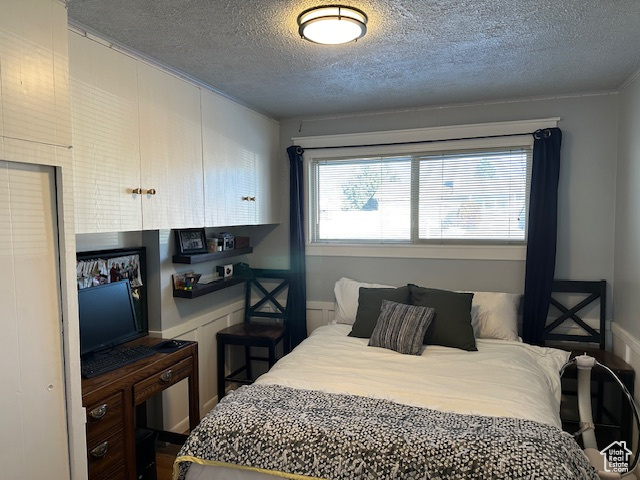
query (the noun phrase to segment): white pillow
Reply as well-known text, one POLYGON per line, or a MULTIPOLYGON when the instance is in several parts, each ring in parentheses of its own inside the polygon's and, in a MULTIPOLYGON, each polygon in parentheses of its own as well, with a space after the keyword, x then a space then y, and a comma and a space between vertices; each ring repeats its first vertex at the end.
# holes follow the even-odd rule
POLYGON ((394 286, 359 282, 350 278, 342 277, 335 283, 334 292, 336 301, 335 314, 335 323, 354 325, 358 308, 359 292, 360 287, 371 288, 397 288, 394 286))
POLYGON ((472 302, 471 315, 472 317, 471 321, 475 337, 483 339, 494 339, 515 341, 519 341, 518 332, 518 311, 521 298, 521 294, 516 294, 497 292, 471 292, 474 294, 472 302))

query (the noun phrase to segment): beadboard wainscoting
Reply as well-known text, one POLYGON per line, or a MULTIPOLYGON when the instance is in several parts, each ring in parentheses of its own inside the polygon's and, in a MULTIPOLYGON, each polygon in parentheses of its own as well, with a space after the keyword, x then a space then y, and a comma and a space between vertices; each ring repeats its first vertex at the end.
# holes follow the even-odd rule
POLYGON ((334 319, 335 313, 335 304, 332 302, 308 301, 307 304, 307 335, 311 334, 313 330, 323 325, 327 325, 334 319))
MULTIPOLYGON (((636 399, 640 398, 640 340, 636 338, 616 323, 612 321, 611 326, 611 330, 613 345, 613 353, 622 359, 632 367, 636 372, 634 388, 634 396, 636 399)), ((634 440, 633 451, 639 446, 634 443, 638 440, 637 431, 633 436, 634 440)), ((636 474, 640 477, 640 464, 636 470, 636 474)))
MULTIPOLYGON (((218 403, 216 381, 217 364, 216 347, 216 335, 218 331, 243 321, 244 301, 239 301, 213 311, 184 323, 162 331, 150 331, 150 335, 198 342, 199 393, 200 413, 201 418, 218 403)), ((176 432, 183 432, 189 429, 188 413, 188 394, 186 382, 180 382, 162 393, 162 402, 161 421, 164 429, 176 432)), ((232 365, 231 358, 227 358, 225 364, 232 365)))

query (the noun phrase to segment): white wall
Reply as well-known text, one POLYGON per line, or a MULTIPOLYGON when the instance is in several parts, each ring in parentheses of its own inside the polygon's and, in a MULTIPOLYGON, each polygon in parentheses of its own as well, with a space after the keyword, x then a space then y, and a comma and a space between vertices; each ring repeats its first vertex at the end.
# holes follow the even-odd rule
POLYGON ((640 338, 640 187, 640 97, 640 75, 622 91, 620 98, 618 169, 617 175, 615 215, 615 236, 614 307, 615 321, 636 338, 640 338))
POLYGON ((637 185, 640 181, 640 100, 640 76, 636 75, 635 79, 625 86, 620 95, 619 134, 615 216, 615 250, 613 311, 615 323, 612 324, 613 342, 613 350, 616 355, 622 358, 636 370, 635 393, 636 399, 640 390, 640 311, 640 251, 640 192, 637 185))
MULTIPOLYGON (((615 178, 617 149, 617 93, 588 96, 530 100, 478 105, 456 106, 302 119, 289 119, 281 122, 281 143, 284 183, 288 182, 288 162, 285 151, 293 137, 506 121, 526 120, 537 118, 560 117, 559 127, 563 130, 562 157, 560 179, 557 278, 577 280, 613 280, 615 178)), ((308 279, 308 301, 333 302, 333 283, 343 275, 366 281, 400 285, 409 281, 442 288, 522 292, 524 281, 524 261, 487 261, 465 260, 351 258, 325 257, 307 257, 308 279)), ((278 257, 288 248, 288 189, 282 188, 282 223, 255 253, 261 258, 278 257)))

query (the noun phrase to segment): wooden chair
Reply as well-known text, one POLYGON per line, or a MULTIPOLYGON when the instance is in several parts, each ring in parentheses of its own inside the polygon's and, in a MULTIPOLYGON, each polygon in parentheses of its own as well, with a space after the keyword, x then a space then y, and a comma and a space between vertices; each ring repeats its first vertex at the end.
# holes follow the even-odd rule
MULTIPOLYGON (((621 380, 632 394, 634 390, 635 370, 620 358, 605 350, 606 344, 606 297, 607 284, 605 280, 591 281, 554 280, 552 292, 551 304, 558 314, 554 317, 550 308, 551 322, 546 326, 544 336, 545 344, 571 351, 571 357, 585 353, 611 369, 621 380), (598 327, 591 326, 582 317, 581 311, 588 313, 590 308, 598 308, 598 327), (557 328, 572 322, 572 333, 557 333, 557 328)), ((598 443, 603 447, 614 441, 623 440, 631 444, 633 416, 630 405, 610 376, 597 367, 592 372, 592 398, 598 443)), ((573 433, 579 426, 577 411, 577 369, 573 366, 566 369, 562 380, 563 386, 563 401, 561 407, 561 415, 565 429, 573 433)))
POLYGON ((244 322, 224 329, 217 333, 217 339, 218 401, 226 394, 226 383, 231 382, 245 384, 253 383, 252 361, 267 361, 270 369, 276 362, 276 351, 278 344, 283 343, 283 354, 289 353, 290 345, 287 324, 287 301, 283 304, 278 297, 288 299, 290 280, 290 270, 252 269, 252 276, 246 281, 245 296, 244 322), (226 375, 225 354, 227 345, 235 345, 244 346, 245 354, 245 364, 239 368, 226 375), (268 357, 253 356, 252 347, 262 347, 268 349, 268 357))

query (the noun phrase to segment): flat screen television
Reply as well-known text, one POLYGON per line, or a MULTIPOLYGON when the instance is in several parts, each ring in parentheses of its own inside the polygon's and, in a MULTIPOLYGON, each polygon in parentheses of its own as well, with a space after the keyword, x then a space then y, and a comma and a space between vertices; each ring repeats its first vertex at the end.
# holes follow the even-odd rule
POLYGON ((147 332, 138 328, 135 308, 131 292, 130 281, 128 279, 88 288, 78 290, 79 312, 80 340, 81 355, 88 355, 109 348, 114 347, 147 334, 147 332))

